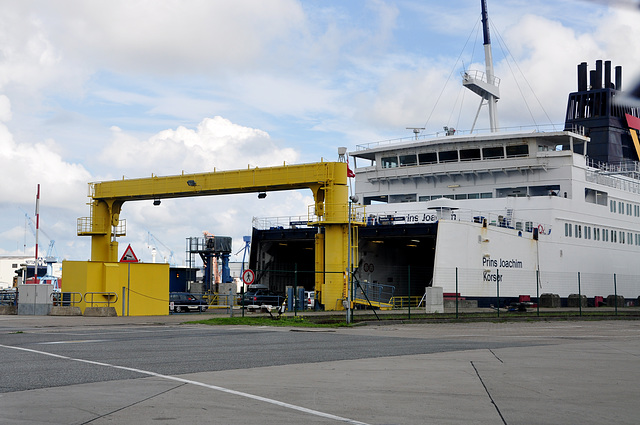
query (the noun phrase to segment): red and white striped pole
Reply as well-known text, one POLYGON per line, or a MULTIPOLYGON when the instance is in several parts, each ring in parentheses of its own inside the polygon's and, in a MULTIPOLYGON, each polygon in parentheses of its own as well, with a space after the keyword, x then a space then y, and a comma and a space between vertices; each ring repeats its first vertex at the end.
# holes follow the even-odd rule
POLYGON ((35 212, 36 220, 35 245, 35 256, 34 279, 34 283, 37 284, 38 282, 38 243, 39 221, 39 213, 40 191, 40 184, 37 185, 36 208, 35 212))

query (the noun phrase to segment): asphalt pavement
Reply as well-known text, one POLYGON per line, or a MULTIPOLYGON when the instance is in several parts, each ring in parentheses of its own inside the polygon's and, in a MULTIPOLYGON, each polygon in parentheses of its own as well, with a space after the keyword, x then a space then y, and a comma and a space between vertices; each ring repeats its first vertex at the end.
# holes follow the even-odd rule
POLYGON ((173 315, 157 317, 117 317, 113 318, 0 316, 0 424, 93 424, 122 423, 151 424, 194 423, 235 424, 517 424, 636 424, 639 416, 637 406, 640 395, 640 321, 497 322, 425 324, 385 324, 332 329, 306 329, 238 326, 215 327, 182 323, 200 315, 173 315))

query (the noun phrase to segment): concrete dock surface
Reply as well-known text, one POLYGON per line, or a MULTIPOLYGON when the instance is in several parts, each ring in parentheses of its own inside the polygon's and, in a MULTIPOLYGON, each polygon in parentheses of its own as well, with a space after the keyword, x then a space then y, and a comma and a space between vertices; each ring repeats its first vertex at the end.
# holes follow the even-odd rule
POLYGON ((350 328, 310 329, 234 326, 215 327, 181 323, 201 316, 188 315, 118 318, 0 316, 0 358, 3 366, 0 381, 0 424, 161 424, 184 423, 243 424, 540 424, 637 424, 640 420, 640 320, 497 322, 369 325, 350 328))

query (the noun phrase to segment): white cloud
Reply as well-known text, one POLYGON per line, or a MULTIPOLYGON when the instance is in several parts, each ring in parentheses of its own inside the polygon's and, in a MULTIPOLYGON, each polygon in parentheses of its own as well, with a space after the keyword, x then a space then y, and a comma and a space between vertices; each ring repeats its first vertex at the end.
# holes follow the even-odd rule
POLYGON ((9 99, 8 97, 4 95, 0 95, 0 122, 6 122, 11 120, 12 116, 11 108, 11 104, 9 99))
MULTIPOLYGON (((304 17, 298 2, 291 0, 277 0, 265 2, 259 0, 227 1, 196 0, 155 2, 122 0, 115 0, 107 2, 76 1, 55 2, 48 7, 47 20, 56 33, 49 34, 59 43, 67 46, 69 55, 90 60, 101 67, 145 73, 166 74, 187 71, 225 73, 231 68, 255 63, 259 60, 268 59, 267 48, 275 40, 287 37, 301 29, 304 17)), ((39 6, 46 2, 31 2, 39 6)))
POLYGON ((74 204, 82 205, 86 201, 87 183, 90 176, 86 169, 80 164, 72 164, 65 161, 57 152, 58 147, 54 141, 49 141, 33 145, 16 143, 6 126, 0 124, 0 179, 3 183, 0 187, 0 205, 12 204, 31 204, 35 199, 37 184, 41 185, 43 205, 66 208, 74 204))
POLYGON ((225 170, 243 168, 249 164, 265 166, 296 162, 298 155, 294 149, 278 147, 264 131, 237 125, 219 116, 212 118, 206 118, 194 129, 179 127, 175 129, 161 131, 147 140, 141 141, 117 128, 113 128, 113 142, 99 155, 103 164, 114 166, 129 177, 150 176, 152 172, 157 175, 178 174, 182 171, 189 172, 201 172, 214 169, 225 170))

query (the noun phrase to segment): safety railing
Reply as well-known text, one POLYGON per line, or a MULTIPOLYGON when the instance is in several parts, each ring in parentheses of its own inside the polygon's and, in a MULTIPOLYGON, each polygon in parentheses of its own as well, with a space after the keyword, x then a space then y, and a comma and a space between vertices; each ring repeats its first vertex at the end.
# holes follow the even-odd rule
POLYGON ((365 304, 370 304, 376 307, 389 306, 393 303, 391 301, 394 296, 395 286, 366 282, 360 282, 355 291, 354 297, 356 303, 365 304))
POLYGON ((406 309, 410 307, 413 308, 418 307, 421 300, 420 296, 395 296, 391 299, 391 303, 394 309, 406 309))
POLYGON ((55 306, 74 306, 82 302, 83 298, 82 294, 78 292, 54 292, 51 294, 52 304, 55 306))
POLYGON ((84 300, 90 307, 99 306, 105 304, 108 308, 112 304, 116 303, 118 299, 117 293, 113 292, 88 292, 84 294, 84 300), (93 298, 96 296, 99 296, 107 299, 96 300, 93 298))

